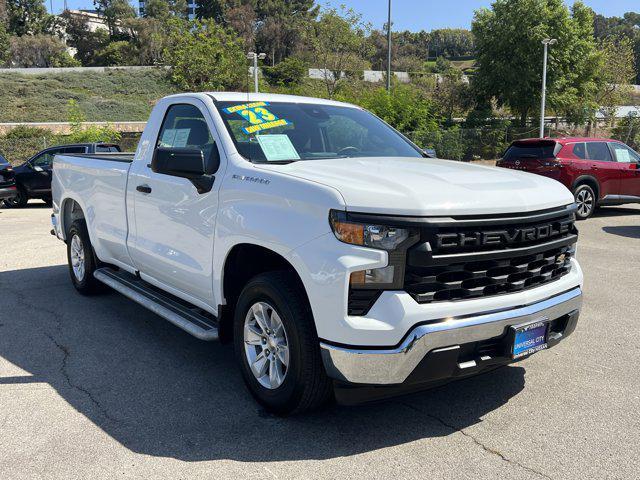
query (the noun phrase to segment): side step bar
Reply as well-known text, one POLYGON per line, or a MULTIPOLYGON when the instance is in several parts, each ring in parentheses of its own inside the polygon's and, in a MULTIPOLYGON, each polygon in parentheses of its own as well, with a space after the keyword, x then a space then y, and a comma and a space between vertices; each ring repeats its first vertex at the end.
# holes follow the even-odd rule
POLYGON ((201 340, 208 341, 218 340, 218 328, 217 321, 213 316, 203 315, 199 309, 165 292, 161 292, 132 274, 122 271, 116 271, 107 267, 97 269, 93 274, 96 279, 167 320, 179 328, 201 340))

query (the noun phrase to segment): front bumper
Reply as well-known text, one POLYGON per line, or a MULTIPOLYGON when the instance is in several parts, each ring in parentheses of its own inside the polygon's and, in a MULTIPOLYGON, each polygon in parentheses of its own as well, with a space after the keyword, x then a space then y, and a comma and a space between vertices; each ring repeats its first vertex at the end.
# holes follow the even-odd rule
POLYGON ((321 343, 322 358, 328 375, 339 382, 368 385, 401 385, 409 380, 413 383, 427 383, 478 372, 490 366, 511 361, 503 348, 510 327, 543 319, 551 322, 548 344, 550 348, 571 334, 575 329, 582 302, 582 292, 579 286, 563 293, 533 304, 509 309, 455 318, 446 318, 430 322, 414 327, 398 346, 384 349, 360 347, 354 348, 321 343), (498 345, 497 355, 483 354, 479 344, 490 341, 498 345))

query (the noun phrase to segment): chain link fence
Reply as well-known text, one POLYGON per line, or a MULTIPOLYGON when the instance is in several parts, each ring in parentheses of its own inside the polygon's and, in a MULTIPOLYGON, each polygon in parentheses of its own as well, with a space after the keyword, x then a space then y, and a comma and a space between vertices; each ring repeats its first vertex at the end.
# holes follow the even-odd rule
MULTIPOLYGON (((0 136, 0 154, 13 165, 19 165, 33 156, 37 153, 47 148, 59 145, 66 145, 72 143, 72 139, 68 136, 64 135, 52 135, 48 136, 37 136, 21 138, 6 137, 0 136)), ((123 151, 135 151, 141 134, 139 133, 122 133, 121 139, 118 143, 123 151)))
MULTIPOLYGON (((484 127, 467 129, 456 127, 433 131, 411 132, 406 135, 415 143, 422 148, 430 148, 435 150, 439 158, 462 161, 483 160, 495 160, 501 157, 509 145, 516 140, 528 138, 535 138, 539 136, 539 129, 530 127, 514 127, 510 126, 501 128, 491 127, 484 127)), ((557 130, 548 125, 545 129, 545 136, 553 137, 564 136, 584 136, 588 134, 586 127, 568 130, 557 130)), ((608 132, 599 131, 598 137, 608 132)))

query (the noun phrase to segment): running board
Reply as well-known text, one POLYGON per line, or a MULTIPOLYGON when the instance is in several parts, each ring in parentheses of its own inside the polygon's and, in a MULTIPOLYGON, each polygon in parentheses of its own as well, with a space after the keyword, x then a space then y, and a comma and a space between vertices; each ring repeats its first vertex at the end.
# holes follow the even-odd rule
POLYGON ((186 332, 201 340, 207 341, 218 340, 218 326, 215 317, 200 313, 201 310, 165 292, 158 290, 132 274, 122 271, 118 271, 105 267, 97 269, 94 273, 94 277, 99 281, 160 316, 186 332))

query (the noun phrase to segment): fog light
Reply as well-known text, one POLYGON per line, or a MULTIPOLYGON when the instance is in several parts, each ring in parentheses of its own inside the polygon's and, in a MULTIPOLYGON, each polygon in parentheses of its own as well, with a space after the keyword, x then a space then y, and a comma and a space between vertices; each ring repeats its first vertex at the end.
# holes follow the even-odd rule
POLYGON ((350 284, 352 288, 357 288, 365 286, 375 286, 393 283, 395 270, 394 266, 387 266, 387 267, 375 269, 369 269, 360 271, 352 272, 350 278, 350 284))

